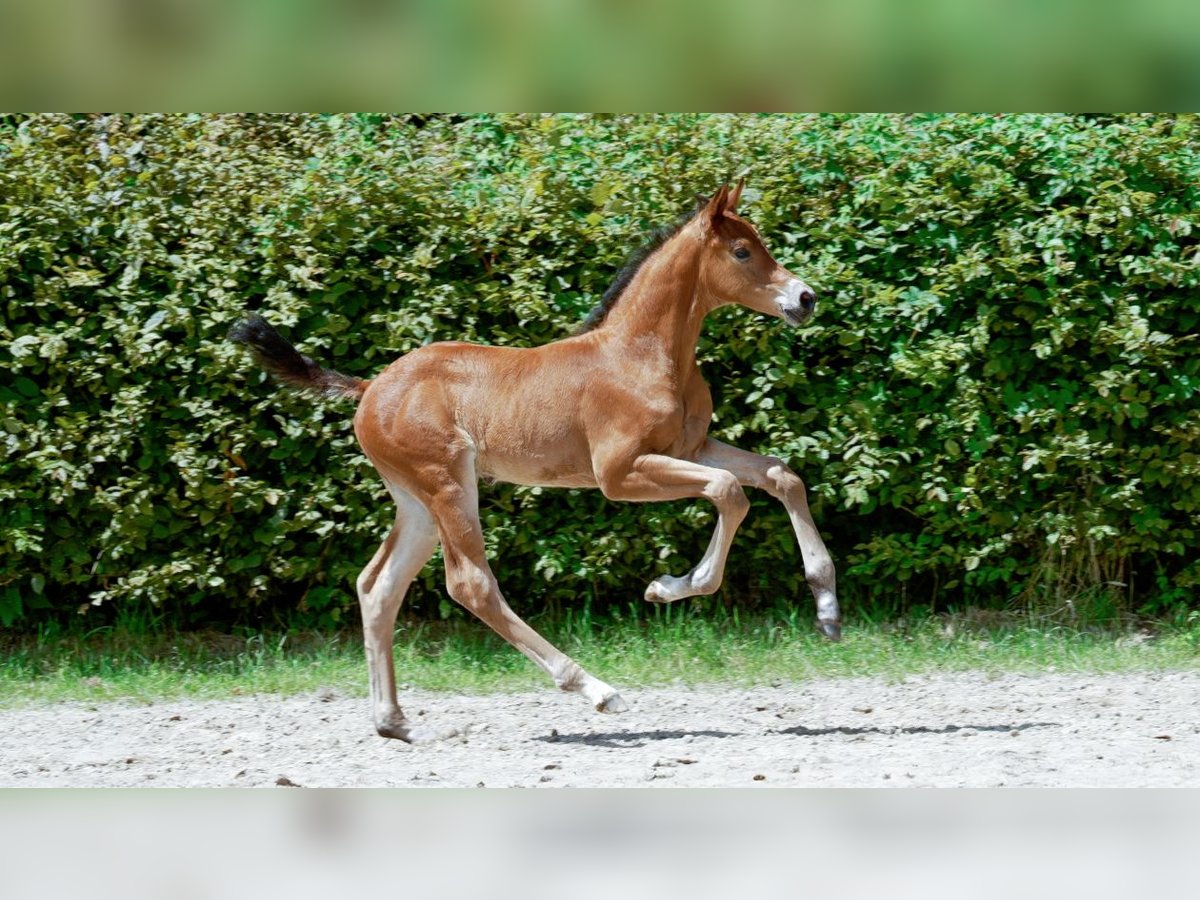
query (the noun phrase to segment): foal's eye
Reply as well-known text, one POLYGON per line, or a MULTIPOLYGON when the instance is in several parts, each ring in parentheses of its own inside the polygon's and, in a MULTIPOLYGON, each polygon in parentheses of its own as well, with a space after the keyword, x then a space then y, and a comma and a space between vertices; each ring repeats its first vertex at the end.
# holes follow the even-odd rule
POLYGON ((743 261, 749 259, 751 255, 751 251, 747 248, 743 246, 740 246, 734 249, 734 257, 743 261))

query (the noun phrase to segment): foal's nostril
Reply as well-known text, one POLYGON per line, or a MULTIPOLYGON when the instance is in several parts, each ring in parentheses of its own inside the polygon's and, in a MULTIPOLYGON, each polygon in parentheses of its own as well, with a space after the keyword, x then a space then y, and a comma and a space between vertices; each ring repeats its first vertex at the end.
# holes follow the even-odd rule
POLYGON ((802 310, 807 313, 812 311, 815 306, 816 300, 815 294, 809 290, 803 290, 799 296, 799 304, 802 310))

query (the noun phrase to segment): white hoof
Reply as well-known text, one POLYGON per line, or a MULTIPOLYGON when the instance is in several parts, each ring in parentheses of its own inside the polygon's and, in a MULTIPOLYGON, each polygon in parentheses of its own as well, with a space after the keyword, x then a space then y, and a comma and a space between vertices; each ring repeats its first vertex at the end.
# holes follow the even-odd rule
POLYGON ((654 580, 646 589, 644 596, 645 600, 652 603, 669 603, 686 596, 688 592, 679 590, 685 580, 667 576, 654 580))
POLYGON ((418 724, 404 722, 397 724, 389 724, 377 727, 377 732, 380 736, 397 739, 410 744, 426 744, 448 739, 460 735, 460 729, 452 726, 442 726, 418 724))
POLYGON ((628 705, 619 694, 614 692, 603 699, 596 706, 597 711, 604 713, 618 713, 628 711, 628 705))

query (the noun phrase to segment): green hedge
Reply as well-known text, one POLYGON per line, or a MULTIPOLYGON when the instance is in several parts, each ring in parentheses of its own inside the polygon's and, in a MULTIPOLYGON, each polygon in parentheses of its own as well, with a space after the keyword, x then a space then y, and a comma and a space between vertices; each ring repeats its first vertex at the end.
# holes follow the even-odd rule
MULTIPOLYGON (((353 618, 353 581, 391 522, 385 490, 353 445, 349 406, 276 390, 224 334, 246 308, 261 310, 318 361, 364 378, 423 342, 455 338, 528 347, 565 335, 588 310, 641 237, 727 177, 748 173, 745 207, 780 260, 815 286, 821 298, 815 325, 796 332, 737 308, 713 316, 699 351, 717 401, 715 434, 734 443, 787 457, 806 480, 849 606, 894 612, 918 605, 1029 603, 1044 611, 1100 598, 1114 609, 1180 615, 1195 605, 1200 474, 1200 210, 1200 124, 1195 117, 913 116, 598 116, 256 116, 6 117, 0 120, 0 437, 0 622, 25 626, 81 608, 136 609, 153 602, 180 625, 251 621, 266 615, 325 625, 353 618)), ((656 572, 688 568, 706 545, 713 518, 706 504, 618 505, 595 493, 496 487, 485 488, 483 515, 495 566, 512 603, 528 612, 562 603, 627 604, 656 572)), ((725 602, 810 604, 787 518, 768 498, 759 498, 734 547, 725 602)), ((417 614, 445 612, 440 567, 428 566, 411 599, 417 614)))

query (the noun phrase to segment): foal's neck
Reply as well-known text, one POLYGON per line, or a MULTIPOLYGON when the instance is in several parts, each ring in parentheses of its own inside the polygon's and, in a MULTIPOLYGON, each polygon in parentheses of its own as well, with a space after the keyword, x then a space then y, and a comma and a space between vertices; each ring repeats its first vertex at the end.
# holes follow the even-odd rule
POLYGON ((679 375, 694 367, 696 346, 704 318, 709 309, 700 287, 700 245, 686 229, 666 243, 645 261, 607 317, 603 329, 619 339, 622 345, 632 347, 640 339, 653 338, 660 344, 670 363, 672 374, 679 375))

